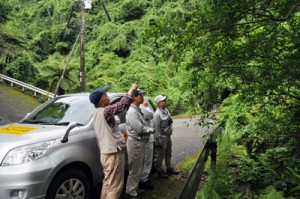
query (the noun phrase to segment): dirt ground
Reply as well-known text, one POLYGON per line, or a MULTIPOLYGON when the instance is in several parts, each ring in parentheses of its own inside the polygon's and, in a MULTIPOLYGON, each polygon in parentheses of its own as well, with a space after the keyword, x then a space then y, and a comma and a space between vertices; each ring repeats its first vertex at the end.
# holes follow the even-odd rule
MULTIPOLYGON (((179 193, 180 194, 183 187, 185 183, 187 176, 181 175, 182 174, 169 176, 169 178, 168 179, 164 179, 158 178, 156 173, 155 173, 151 175, 151 179, 154 185, 154 190, 144 190, 144 193, 138 198, 145 199, 173 199, 178 198, 179 193)), ((125 198, 124 195, 122 198, 126 199, 125 198)))
POLYGON ((179 193, 180 194, 185 182, 186 178, 186 176, 183 176, 179 174, 179 175, 174 176, 170 176, 169 179, 159 179, 157 178, 153 180, 154 186, 155 187, 154 190, 145 192, 145 195, 142 195, 141 198, 146 199, 169 199, 178 198, 179 193))

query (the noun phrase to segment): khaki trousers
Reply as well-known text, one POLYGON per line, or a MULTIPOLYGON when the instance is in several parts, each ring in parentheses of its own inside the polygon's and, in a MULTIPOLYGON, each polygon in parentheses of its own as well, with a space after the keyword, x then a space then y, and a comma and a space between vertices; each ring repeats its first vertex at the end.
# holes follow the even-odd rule
POLYGON ((103 169, 104 173, 104 177, 102 189, 101 194, 101 199, 119 199, 122 193, 123 188, 124 184, 125 159, 125 152, 124 150, 111 154, 101 154, 101 162, 103 169))
POLYGON ((168 137, 161 137, 162 139, 162 146, 158 146, 156 147, 157 153, 157 157, 155 162, 155 166, 158 171, 160 172, 164 172, 164 169, 162 164, 164 159, 165 161, 166 168, 170 168, 173 166, 171 166, 172 148, 172 141, 170 136, 166 136, 168 137))
POLYGON ((137 193, 139 182, 140 181, 143 168, 144 159, 146 143, 136 140, 132 140, 128 139, 127 142, 128 163, 129 171, 129 175, 127 180, 126 189, 126 194, 133 196, 137 196, 137 193))

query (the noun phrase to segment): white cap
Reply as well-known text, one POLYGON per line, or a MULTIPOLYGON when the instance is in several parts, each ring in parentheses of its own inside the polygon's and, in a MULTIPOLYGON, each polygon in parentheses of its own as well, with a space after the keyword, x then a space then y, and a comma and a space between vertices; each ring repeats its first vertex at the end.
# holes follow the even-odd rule
POLYGON ((168 96, 158 95, 157 98, 156 96, 154 100, 157 105, 162 101, 164 101, 167 97, 168 96))
POLYGON ((153 119, 153 111, 148 105, 147 107, 142 104, 140 106, 141 110, 142 114, 143 112, 144 118, 149 120, 153 119))

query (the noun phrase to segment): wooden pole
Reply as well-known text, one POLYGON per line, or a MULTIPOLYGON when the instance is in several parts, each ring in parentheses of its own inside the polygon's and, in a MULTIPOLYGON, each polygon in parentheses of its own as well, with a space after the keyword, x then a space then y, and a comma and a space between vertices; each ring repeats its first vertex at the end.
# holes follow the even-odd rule
POLYGON ((85 21, 84 4, 84 0, 82 0, 81 5, 81 23, 80 40, 80 88, 81 92, 85 92, 85 60, 84 37, 84 31, 85 21))

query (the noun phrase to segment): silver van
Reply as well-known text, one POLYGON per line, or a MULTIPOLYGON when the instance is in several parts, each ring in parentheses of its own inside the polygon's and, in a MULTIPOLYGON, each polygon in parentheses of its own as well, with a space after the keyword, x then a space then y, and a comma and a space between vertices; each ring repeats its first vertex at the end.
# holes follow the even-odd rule
MULTIPOLYGON (((94 109, 94 105, 89 102, 89 93, 81 93, 59 96, 46 102, 32 112, 19 122, 6 125, 0 127, 0 199, 38 199, 42 198, 51 199, 76 198, 89 199, 91 196, 91 189, 99 183, 103 179, 103 174, 99 156, 99 151, 93 129, 92 117, 94 109)), ((108 93, 112 104, 120 100, 124 94, 120 93, 108 93)), ((118 115, 122 126, 125 122, 126 109, 118 115)))

